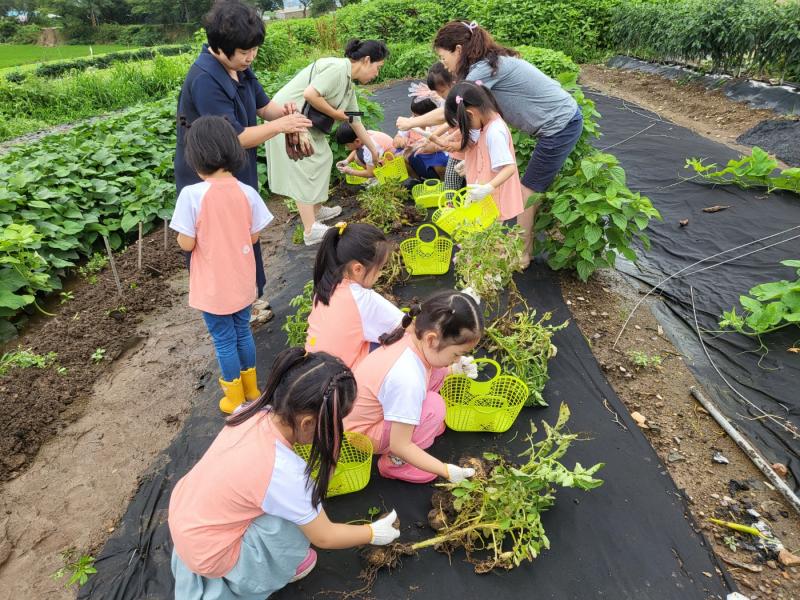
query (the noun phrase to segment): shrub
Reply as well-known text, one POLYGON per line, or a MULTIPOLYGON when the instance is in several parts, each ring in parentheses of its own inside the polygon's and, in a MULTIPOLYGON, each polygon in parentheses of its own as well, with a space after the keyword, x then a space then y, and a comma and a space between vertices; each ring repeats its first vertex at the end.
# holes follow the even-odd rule
POLYGON ((516 47, 523 59, 535 66, 546 75, 557 80, 563 74, 573 75, 578 76, 580 69, 577 64, 568 56, 562 52, 545 48, 524 45, 516 47))
POLYGON ((106 68, 116 63, 152 59, 158 56, 172 56, 189 52, 193 49, 190 45, 181 45, 179 46, 168 46, 153 48, 144 48, 134 51, 126 51, 110 53, 90 58, 84 58, 72 60, 43 63, 35 69, 34 74, 39 77, 57 77, 72 71, 82 71, 91 67, 98 68, 106 68))
POLYGON ((11 40, 17 32, 20 26, 16 20, 3 18, 0 21, 0 43, 5 43, 11 40))
POLYGON ((338 33, 340 42, 346 42, 349 38, 380 39, 389 42, 421 42, 430 43, 437 29, 448 20, 448 12, 441 3, 430 0, 369 0, 356 4, 350 4, 336 11, 338 33))
POLYGON ((31 25, 20 25, 9 41, 14 44, 36 44, 38 41, 41 34, 41 28, 37 25, 29 24, 31 25))
POLYGON ((410 77, 420 78, 425 76, 429 67, 438 60, 430 43, 404 43, 400 44, 389 44, 390 54, 375 82, 379 82, 410 77))

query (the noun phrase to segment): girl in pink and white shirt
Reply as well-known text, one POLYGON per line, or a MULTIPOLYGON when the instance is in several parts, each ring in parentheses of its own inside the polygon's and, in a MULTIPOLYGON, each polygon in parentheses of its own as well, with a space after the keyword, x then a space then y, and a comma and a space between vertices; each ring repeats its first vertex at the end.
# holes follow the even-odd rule
POLYGON ((351 525, 331 522, 322 506, 344 433, 342 419, 349 413, 356 397, 356 385, 352 372, 339 360, 325 353, 309 353, 296 348, 282 351, 276 358, 263 395, 234 414, 196 465, 176 485, 170 497, 168 521, 174 546, 172 558, 176 600, 260 600, 307 574, 316 565, 317 555, 308 543, 324 549, 341 549, 366 544, 384 545, 396 540, 400 532, 393 527, 396 511, 368 525, 351 525), (311 445, 308 464, 292 450, 295 443, 311 445))
POLYGON ((255 346, 249 323, 251 306, 256 297, 255 276, 256 264, 252 246, 259 240, 259 232, 274 219, 257 191, 232 176, 246 163, 247 157, 231 124, 223 117, 205 116, 194 120, 185 136, 185 159, 203 181, 183 188, 179 194, 169 228, 178 232, 177 241, 183 251, 191 252, 189 292, 189 305, 201 311, 213 341, 222 376, 218 379, 224 394, 218 405, 223 412, 231 413, 245 400, 256 400, 259 396, 255 366, 255 346))
POLYGON ((523 213, 522 190, 511 133, 490 90, 477 83, 465 81, 452 87, 445 101, 445 118, 450 127, 458 127, 461 133, 460 149, 465 152, 464 173, 468 189, 468 201, 479 201, 491 194, 500 212, 500 220, 507 221, 523 213))
POLYGON ((456 483, 474 475, 474 470, 444 463, 425 451, 444 430, 445 404, 438 392, 448 367, 457 365, 479 342, 483 329, 483 317, 476 301, 467 294, 445 290, 434 295, 420 305, 415 305, 398 330, 384 339, 384 345, 366 356, 354 370, 358 388, 358 397, 352 412, 345 420, 345 429, 367 435, 372 441, 375 453, 381 455, 377 467, 382 476, 417 483, 426 483, 440 476, 456 483))
POLYGON ((314 293, 313 306, 308 319, 306 350, 327 352, 341 359, 348 367, 353 368, 369 353, 371 344, 378 344, 382 336, 393 331, 401 324, 404 313, 388 300, 371 289, 378 278, 391 252, 391 246, 384 233, 375 226, 364 223, 349 224, 340 222, 326 232, 317 254, 314 271, 314 293))

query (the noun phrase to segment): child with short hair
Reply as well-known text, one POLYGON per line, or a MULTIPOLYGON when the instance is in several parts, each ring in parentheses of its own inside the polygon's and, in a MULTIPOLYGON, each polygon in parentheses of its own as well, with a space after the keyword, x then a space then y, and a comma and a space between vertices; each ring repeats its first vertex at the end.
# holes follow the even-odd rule
MULTIPOLYGON (((372 153, 365 151, 365 145, 357 136, 350 124, 343 121, 338 127, 334 135, 335 142, 344 146, 351 151, 347 158, 335 164, 340 173, 348 175, 354 175, 366 178, 374 178, 374 168, 378 165, 374 164, 372 153), (354 169, 348 165, 352 162, 357 162, 364 169, 354 169)), ((377 149, 379 155, 383 156, 386 152, 396 153, 392 138, 381 131, 369 130, 367 132, 377 149)))
POLYGON ((314 293, 313 306, 308 318, 306 350, 327 352, 341 359, 348 367, 353 368, 369 353, 371 344, 376 344, 385 333, 394 331, 402 322, 404 313, 388 300, 372 289, 392 251, 391 244, 380 229, 370 224, 340 222, 326 232, 317 254, 314 270, 314 293))
POLYGON ((459 129, 462 137, 460 146, 465 152, 464 173, 468 189, 467 200, 471 202, 480 201, 490 194, 497 205, 501 220, 505 221, 515 218, 524 211, 520 181, 511 133, 491 92, 479 83, 465 82, 457 83, 450 91, 445 102, 445 117, 448 124, 459 129))
POLYGON ((393 527, 396 511, 367 525, 354 525, 331 522, 321 504, 325 500, 344 434, 343 418, 351 411, 356 395, 356 384, 352 373, 341 361, 325 353, 308 353, 299 348, 283 350, 276 358, 263 395, 227 419, 226 424, 197 464, 176 484, 169 501, 168 522, 174 546, 171 564, 175 580, 175 600, 260 600, 311 572, 318 557, 309 544, 325 549, 343 549, 365 544, 386 545, 399 538, 400 530, 393 527), (294 444, 311 444, 308 463, 293 451, 294 444))
MULTIPOLYGON (((424 179, 440 179, 443 175, 449 158, 446 152, 432 148, 424 148, 425 140, 430 134, 430 127, 423 130, 417 130, 399 131, 393 140, 395 147, 404 149, 404 155, 409 169, 413 176, 424 179)), ((413 116, 420 116, 437 109, 437 105, 430 96, 430 91, 425 96, 423 91, 420 96, 412 99, 410 109, 413 116)))
POLYGON ((483 330, 483 317, 476 301, 466 294, 453 291, 444 291, 433 295, 420 305, 415 305, 397 330, 383 339, 383 346, 373 351, 358 364, 354 371, 358 387, 358 397, 352 412, 345 420, 345 429, 367 435, 372 441, 375 453, 380 455, 378 469, 382 476, 414 483, 426 483, 440 476, 456 483, 474 475, 474 470, 444 463, 425 451, 444 430, 445 403, 437 392, 445 376, 447 367, 463 364, 462 360, 479 343, 483 330))
POLYGON ((178 232, 177 241, 182 250, 192 253, 189 284, 189 305, 201 311, 214 345, 221 372, 219 382, 224 394, 219 403, 220 411, 230 413, 245 401, 259 398, 256 372, 255 345, 249 323, 251 307, 256 297, 254 245, 258 240, 260 231, 274 219, 257 191, 248 185, 237 180, 234 175, 246 162, 246 155, 231 124, 223 117, 205 116, 197 119, 189 126, 185 138, 185 160, 201 176, 202 182, 185 186, 179 194, 169 227, 178 232))

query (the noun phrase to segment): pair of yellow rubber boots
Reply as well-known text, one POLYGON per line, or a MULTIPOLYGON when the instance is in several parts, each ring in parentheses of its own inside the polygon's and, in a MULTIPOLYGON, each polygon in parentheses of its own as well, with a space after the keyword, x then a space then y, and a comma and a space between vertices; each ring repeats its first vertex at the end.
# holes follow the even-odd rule
POLYGON ((250 401, 257 400, 261 394, 258 387, 255 367, 247 370, 240 372, 240 377, 231 381, 226 381, 220 378, 219 382, 224 394, 223 398, 219 401, 219 407, 221 411, 227 414, 233 413, 245 400, 250 401))

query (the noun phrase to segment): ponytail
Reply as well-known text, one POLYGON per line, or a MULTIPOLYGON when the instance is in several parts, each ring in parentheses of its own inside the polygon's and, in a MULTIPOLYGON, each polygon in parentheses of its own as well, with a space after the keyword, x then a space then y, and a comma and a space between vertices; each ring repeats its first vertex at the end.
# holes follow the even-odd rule
POLYGON ((502 116, 502 112, 494 96, 490 90, 479 83, 464 81, 452 87, 445 101, 444 109, 445 113, 445 119, 451 127, 458 127, 461 134, 461 150, 465 149, 469 142, 470 118, 467 108, 474 108, 485 114, 494 112, 502 116))
POLYGON ((415 304, 403 319, 401 326, 380 338, 382 345, 390 345, 402 338, 405 331, 413 320, 415 336, 420 340, 427 331, 435 331, 440 337, 439 347, 463 344, 469 341, 478 340, 482 336, 484 325, 483 317, 478 305, 472 297, 464 293, 453 291, 445 291, 434 294, 421 304, 415 304))
POLYGON ((393 331, 382 334, 378 339, 379 343, 385 346, 391 345, 398 341, 404 336, 405 332, 409 326, 420 313, 422 309, 420 304, 415 302, 411 306, 409 310, 405 313, 399 326, 395 329, 393 331))
POLYGON ((392 248, 384 233, 377 227, 364 223, 347 224, 342 222, 328 229, 324 236, 316 256, 313 279, 314 285, 314 305, 318 301, 327 306, 336 287, 341 283, 348 265, 352 262, 358 262, 368 271, 377 268, 381 268, 388 258, 392 248))
POLYGON ((300 348, 291 348, 283 351, 277 356, 263 393, 258 399, 227 419, 226 426, 236 426, 267 409, 294 428, 301 416, 311 414, 316 418, 316 427, 305 472, 308 481, 312 481, 312 501, 316 506, 323 501, 327 494, 329 483, 337 462, 344 433, 343 419, 351 410, 356 398, 356 383, 352 372, 341 360, 326 353, 308 353, 300 348))
POLYGON ((500 55, 518 57, 519 53, 514 49, 498 45, 489 32, 475 22, 457 21, 451 21, 440 28, 435 37, 433 44, 434 48, 440 48, 454 53, 457 46, 461 46, 461 56, 454 75, 460 80, 466 78, 471 67, 476 63, 482 60, 486 60, 490 67, 493 75, 496 72, 500 55))

